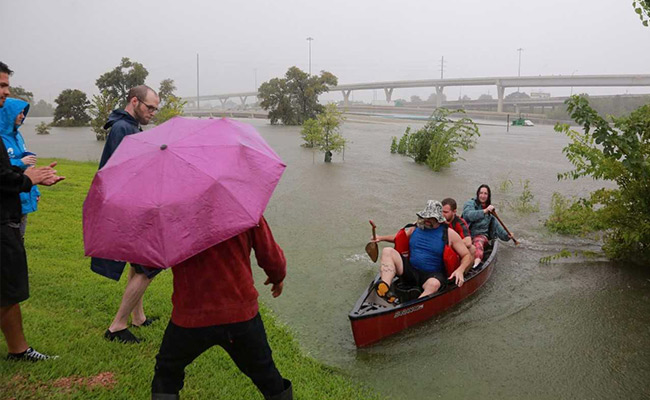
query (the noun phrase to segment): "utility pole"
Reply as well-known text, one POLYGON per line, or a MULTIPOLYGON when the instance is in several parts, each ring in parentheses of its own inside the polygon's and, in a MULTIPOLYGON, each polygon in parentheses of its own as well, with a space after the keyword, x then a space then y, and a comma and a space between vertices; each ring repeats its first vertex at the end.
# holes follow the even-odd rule
MULTIPOLYGON (((518 48, 517 50, 519 54, 518 72, 518 77, 520 77, 521 67, 521 53, 523 50, 523 48, 518 48)), ((519 88, 520 90, 519 86, 517 92, 519 92, 519 88)))
POLYGON ((199 90, 199 54, 197 53, 196 63, 197 73, 197 109, 200 109, 199 90))
POLYGON ((311 37, 307 37, 306 40, 308 41, 309 45, 309 67, 308 72, 310 76, 311 74, 311 43, 314 39, 311 37))
POLYGON ((441 80, 444 79, 444 66, 445 62, 444 60, 444 56, 441 57, 440 66, 440 78, 441 80))

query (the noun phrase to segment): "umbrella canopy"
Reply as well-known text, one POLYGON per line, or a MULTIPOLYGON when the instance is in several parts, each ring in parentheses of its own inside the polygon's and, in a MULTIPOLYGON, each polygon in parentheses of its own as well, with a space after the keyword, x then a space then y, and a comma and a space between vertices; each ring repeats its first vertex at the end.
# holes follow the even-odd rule
POLYGON ((97 172, 83 206, 83 226, 85 254, 89 256, 136 263, 148 266, 167 268, 177 264, 210 247, 241 233, 257 224, 285 168, 283 162, 251 125, 227 119, 203 120, 177 117, 148 131, 125 137, 104 167, 97 172))

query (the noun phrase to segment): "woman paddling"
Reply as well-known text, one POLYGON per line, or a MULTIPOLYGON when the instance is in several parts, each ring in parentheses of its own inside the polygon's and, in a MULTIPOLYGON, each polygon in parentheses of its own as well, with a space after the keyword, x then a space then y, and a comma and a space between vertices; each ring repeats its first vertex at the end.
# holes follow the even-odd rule
POLYGON ((475 254, 474 267, 478 266, 483 258, 484 246, 492 239, 496 237, 504 241, 508 241, 512 238, 493 216, 492 213, 496 208, 491 204, 491 191, 488 185, 482 183, 477 190, 476 197, 469 200, 464 204, 462 218, 468 223, 472 238, 472 242, 475 247, 475 254))

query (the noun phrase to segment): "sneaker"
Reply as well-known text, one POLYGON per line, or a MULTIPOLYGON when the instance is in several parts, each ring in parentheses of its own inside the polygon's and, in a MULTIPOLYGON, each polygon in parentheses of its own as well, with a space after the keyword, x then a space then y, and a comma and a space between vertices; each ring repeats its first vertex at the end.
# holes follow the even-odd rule
POLYGON ((114 341, 116 340, 121 343, 140 343, 140 339, 139 339, 128 330, 128 328, 118 331, 114 332, 110 332, 110 330, 107 330, 104 335, 105 338, 110 341, 114 341))
POLYGON ((28 361, 32 362, 43 361, 51 359, 56 359, 60 356, 50 356, 39 352, 35 350, 30 346, 25 352, 16 354, 14 353, 9 353, 6 360, 24 361, 28 361))
POLYGON ((376 283, 375 288, 377 295, 389 303, 396 303, 397 299, 394 295, 390 290, 390 286, 386 283, 381 280, 376 283))

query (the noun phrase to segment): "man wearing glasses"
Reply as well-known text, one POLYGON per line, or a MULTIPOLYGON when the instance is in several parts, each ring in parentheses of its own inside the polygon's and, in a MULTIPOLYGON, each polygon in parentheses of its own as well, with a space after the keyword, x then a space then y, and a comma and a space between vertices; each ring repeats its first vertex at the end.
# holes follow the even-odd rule
MULTIPOLYGON (((146 85, 141 85, 130 89, 127 98, 128 102, 124 110, 114 110, 110 115, 103 129, 110 129, 100 161, 99 168, 103 167, 117 148, 125 136, 138 133, 142 131, 141 125, 147 125, 158 110, 160 100, 155 91, 146 85)), ((132 318, 130 323, 135 327, 149 326, 154 320, 146 318, 143 308, 143 295, 151 281, 161 270, 145 267, 132 263, 128 273, 128 280, 119 309, 113 321, 105 333, 105 338, 112 341, 116 340, 123 343, 139 343, 139 339, 129 331, 128 325, 129 314, 132 318)), ((95 272, 110 279, 119 280, 126 265, 125 262, 95 258, 91 259, 91 269, 95 272)))

